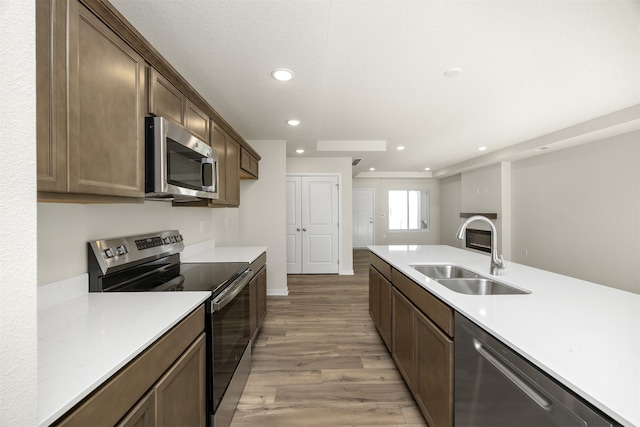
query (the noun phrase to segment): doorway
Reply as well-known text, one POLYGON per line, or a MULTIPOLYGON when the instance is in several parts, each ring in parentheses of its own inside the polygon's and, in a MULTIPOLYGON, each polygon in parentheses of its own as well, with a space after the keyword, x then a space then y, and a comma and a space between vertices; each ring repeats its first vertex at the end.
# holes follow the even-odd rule
POLYGON ((375 189, 358 188, 353 190, 353 248, 365 248, 369 245, 375 245, 374 226, 375 200, 375 189))
POLYGON ((332 175, 287 175, 286 185, 287 203, 286 211, 287 247, 287 274, 337 274, 339 270, 338 261, 339 257, 338 200, 338 176, 332 175))

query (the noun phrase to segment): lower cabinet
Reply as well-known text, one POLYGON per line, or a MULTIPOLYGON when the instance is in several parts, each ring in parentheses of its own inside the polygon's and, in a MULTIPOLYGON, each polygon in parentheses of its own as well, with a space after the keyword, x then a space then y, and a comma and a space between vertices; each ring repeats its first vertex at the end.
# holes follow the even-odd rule
POLYGON ((416 400, 429 425, 436 426, 453 426, 454 397, 453 392, 454 376, 454 348, 453 341, 445 334, 430 320, 418 310, 414 310, 415 318, 415 371, 414 375, 415 383, 413 392, 416 400))
POLYGON ((386 347, 390 352, 392 344, 391 339, 392 333, 391 329, 392 321, 392 289, 391 282, 379 271, 372 265, 369 272, 369 312, 380 335, 386 347))
POLYGON ((206 423, 206 339, 204 331, 204 307, 201 306, 163 336, 62 418, 54 424, 61 426, 199 426, 204 427, 206 423))
POLYGON ((391 339, 390 351, 393 359, 429 426, 453 426, 454 384, 454 367, 453 310, 422 287, 403 274, 372 254, 369 279, 370 305, 370 312, 382 339, 388 347, 386 340, 391 339), (390 307, 388 316, 390 323, 389 335, 386 339, 382 326, 384 317, 381 309, 383 305, 385 282, 388 283, 390 307), (387 281, 380 271, 390 270, 391 282, 387 281))
POLYGON ((398 368, 409 388, 413 393, 415 380, 415 348, 416 344, 415 311, 411 302, 398 291, 394 287, 392 297, 393 316, 392 321, 392 356, 398 368))
POLYGON ((266 253, 263 253, 260 257, 251 264, 251 269, 256 272, 249 283, 250 289, 250 334, 252 343, 253 343, 261 327, 267 312, 267 276, 266 253))

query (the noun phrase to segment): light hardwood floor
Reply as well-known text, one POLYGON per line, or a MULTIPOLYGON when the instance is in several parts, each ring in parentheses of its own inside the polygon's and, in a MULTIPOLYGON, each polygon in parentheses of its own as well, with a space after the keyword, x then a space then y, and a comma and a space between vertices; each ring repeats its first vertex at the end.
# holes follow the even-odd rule
POLYGON ((230 427, 285 426, 426 426, 425 422, 378 334, 368 313, 368 250, 355 250, 354 255, 354 276, 319 275, 298 275, 288 276, 289 297, 268 297, 268 313, 262 330, 253 348, 252 370, 230 427))

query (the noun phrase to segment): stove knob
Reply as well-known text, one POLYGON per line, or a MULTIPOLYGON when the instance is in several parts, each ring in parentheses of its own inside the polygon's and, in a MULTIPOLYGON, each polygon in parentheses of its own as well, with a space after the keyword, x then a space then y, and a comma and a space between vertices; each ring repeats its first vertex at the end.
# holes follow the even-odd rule
POLYGON ((125 245, 121 245, 116 248, 117 255, 123 255, 127 253, 128 253, 128 251, 125 245))
POLYGON ((104 254, 106 258, 111 258, 115 256, 114 252, 112 248, 106 248, 108 249, 104 250, 104 254))
POLYGON ((163 237, 163 242, 164 244, 168 244, 170 243, 170 239, 169 237, 165 237, 164 239, 163 237))

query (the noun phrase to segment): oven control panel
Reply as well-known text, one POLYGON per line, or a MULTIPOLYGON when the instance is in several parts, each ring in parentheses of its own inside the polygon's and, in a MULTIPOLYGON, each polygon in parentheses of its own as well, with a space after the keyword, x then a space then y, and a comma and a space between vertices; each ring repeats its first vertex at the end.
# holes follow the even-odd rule
POLYGON ((107 274, 108 271, 134 262, 163 257, 178 253, 184 249, 183 236, 176 230, 169 230, 155 233, 140 235, 97 240, 89 243, 89 256, 94 262, 98 264, 103 274, 107 274))

